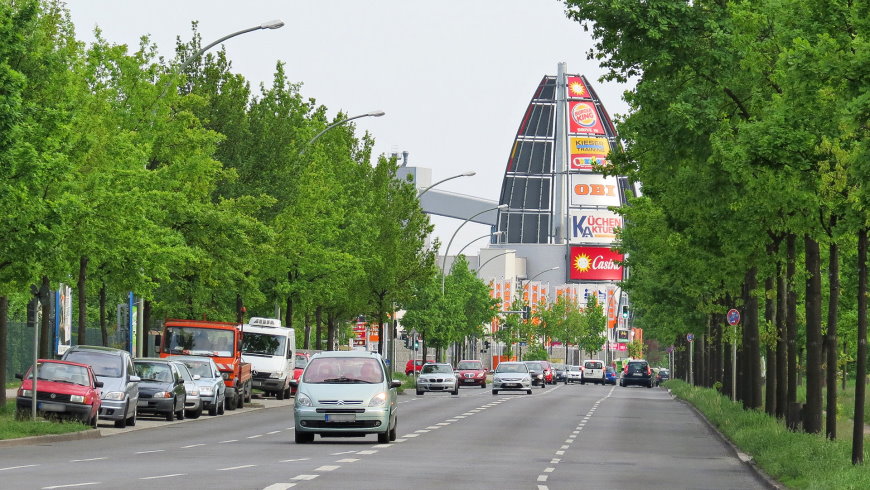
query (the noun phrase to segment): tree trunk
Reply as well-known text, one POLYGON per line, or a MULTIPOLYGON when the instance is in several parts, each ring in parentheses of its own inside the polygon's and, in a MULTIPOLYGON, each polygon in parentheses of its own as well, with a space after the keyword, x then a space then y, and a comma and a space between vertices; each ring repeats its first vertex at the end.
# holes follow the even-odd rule
MULTIPOLYGON (((772 346, 766 344, 766 367, 767 367, 765 379, 765 410, 768 415, 772 416, 776 415, 777 400, 776 396, 777 382, 776 375, 777 369, 775 344, 772 346)), ((776 303, 775 296, 773 295, 775 284, 774 277, 768 276, 765 280, 765 319, 767 325, 775 325, 777 321, 776 303)))
POLYGON ((303 349, 307 350, 310 349, 310 335, 311 331, 310 318, 310 314, 306 312, 304 322, 304 330, 303 349))
POLYGON ((0 390, 0 407, 5 407, 6 403, 6 395, 5 384, 7 377, 6 368, 9 352, 7 347, 8 329, 8 297, 4 295, 0 297, 0 379, 4 384, 4 389, 0 390))
POLYGON ((237 312, 236 323, 243 324, 246 311, 240 294, 237 294, 236 301, 236 314, 237 312))
POLYGON ((42 311, 42 315, 40 323, 40 335, 39 358, 46 359, 51 358, 51 344, 53 339, 52 334, 52 330, 50 326, 51 308, 51 294, 49 278, 43 275, 41 282, 40 293, 40 298, 42 311))
MULTIPOLYGON (((322 345, 321 341, 322 335, 322 306, 317 306, 315 312, 315 350, 322 350, 322 345)), ((368 335, 368 332, 365 334, 368 335)))
POLYGON ((776 298, 777 302, 776 329, 777 333, 776 354, 776 417, 784 419, 786 415, 788 400, 788 391, 787 358, 788 349, 786 340, 787 302, 787 294, 786 279, 780 262, 777 265, 777 291, 776 298))
POLYGON ((87 306, 86 285, 86 276, 89 259, 84 255, 80 257, 80 263, 77 287, 78 299, 78 327, 77 344, 82 345, 87 344, 86 335, 87 306))
POLYGON ((854 465, 863 464, 864 458, 864 414, 867 366, 867 259, 868 233, 866 228, 861 228, 858 233, 858 297, 857 356, 855 398, 855 407, 853 419, 853 430, 852 461, 854 465))
POLYGON ((107 298, 106 297, 106 287, 105 282, 102 282, 99 294, 99 323, 101 335, 101 345, 108 348, 108 333, 107 328, 106 305, 107 298))
POLYGON ((796 238, 794 234, 789 234, 786 239, 787 245, 787 262, 786 269, 787 291, 786 335, 787 345, 787 404, 797 403, 797 347, 796 338, 797 320, 796 316, 797 304, 797 296, 794 283, 795 273, 796 249, 796 238))
POLYGON ((758 314, 759 310, 758 299, 755 293, 757 286, 757 269, 753 267, 747 273, 746 279, 748 294, 746 333, 747 344, 744 349, 747 358, 746 366, 749 384, 749 388, 747 392, 749 400, 749 408, 756 409, 762 406, 762 390, 760 366, 760 347, 758 314))
POLYGON ((327 350, 336 350, 336 337, 337 321, 335 312, 330 311, 327 315, 327 350))
MULTIPOLYGON (((723 393, 730 399, 736 399, 736 395, 732 389, 733 384, 732 367, 733 360, 732 355, 733 350, 730 342, 729 342, 726 349, 723 344, 723 393)), ((728 330, 734 329, 735 327, 729 325, 728 330)), ((731 337, 733 342, 733 337, 731 337)))
POLYGON ((839 275, 839 255, 837 243, 832 242, 829 246, 829 294, 826 342, 827 354, 827 366, 826 435, 830 439, 836 439, 837 391, 838 340, 837 336, 838 306, 840 292, 839 275))
POLYGON ((804 413, 804 431, 810 433, 821 433, 821 413, 822 409, 821 378, 820 370, 822 366, 821 325, 821 283, 820 252, 819 243, 808 235, 805 235, 805 262, 806 270, 809 275, 807 279, 805 304, 806 310, 806 349, 807 359, 805 364, 807 385, 807 401, 804 413))

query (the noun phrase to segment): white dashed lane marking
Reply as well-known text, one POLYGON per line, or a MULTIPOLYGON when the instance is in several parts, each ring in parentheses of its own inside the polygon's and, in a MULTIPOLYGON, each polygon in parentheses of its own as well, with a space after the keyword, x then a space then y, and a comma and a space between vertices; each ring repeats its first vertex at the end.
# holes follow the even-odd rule
POLYGON ((145 480, 158 479, 176 477, 180 476, 184 476, 187 474, 169 474, 167 475, 162 475, 146 477, 138 478, 141 480, 145 480))
POLYGON ((98 457, 96 458, 80 459, 74 460, 70 460, 70 462, 82 462, 95 461, 109 459, 106 457, 98 457))
POLYGON ((315 469, 314 471, 322 471, 324 472, 333 471, 341 467, 338 465, 324 465, 315 469))
POLYGON ((242 465, 238 466, 222 468, 216 469, 219 471, 225 471, 241 469, 253 467, 257 466, 255 465, 242 465))
POLYGON ((0 471, 2 471, 18 469, 34 467, 40 466, 37 464, 32 464, 30 465, 25 465, 9 467, 4 468, 0 468, 0 471))

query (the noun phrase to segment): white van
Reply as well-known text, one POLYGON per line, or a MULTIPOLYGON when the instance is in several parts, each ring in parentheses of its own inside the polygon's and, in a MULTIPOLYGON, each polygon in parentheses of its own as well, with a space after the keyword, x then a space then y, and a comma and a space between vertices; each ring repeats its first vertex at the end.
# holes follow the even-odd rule
POLYGON ((604 384, 606 379, 605 376, 605 368, 604 361, 598 360, 588 360, 583 363, 583 370, 581 378, 581 384, 585 384, 587 382, 604 384))
POLYGON ((290 382, 293 378, 295 359, 295 329, 283 327, 278 319, 254 317, 250 319, 249 323, 242 326, 242 361, 251 364, 253 383, 253 388, 260 389, 268 396, 274 396, 279 400, 291 397, 291 389, 290 382))

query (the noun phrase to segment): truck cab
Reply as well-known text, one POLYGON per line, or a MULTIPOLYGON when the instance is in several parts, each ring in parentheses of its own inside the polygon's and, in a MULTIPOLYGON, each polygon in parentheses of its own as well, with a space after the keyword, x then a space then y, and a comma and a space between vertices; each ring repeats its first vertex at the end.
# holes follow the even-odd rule
POLYGON ((242 326, 242 360, 252 365, 253 388, 260 389, 268 396, 274 396, 279 400, 291 397, 291 388, 290 381, 294 378, 295 350, 295 329, 283 327, 278 319, 254 317, 250 319, 248 323, 242 326))

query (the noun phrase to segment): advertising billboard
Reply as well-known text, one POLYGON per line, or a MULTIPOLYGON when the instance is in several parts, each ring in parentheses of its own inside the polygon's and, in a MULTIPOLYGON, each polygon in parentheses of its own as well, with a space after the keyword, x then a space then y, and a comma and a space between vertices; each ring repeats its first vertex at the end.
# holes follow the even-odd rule
POLYGON ((570 155, 570 170, 584 170, 589 171, 593 170, 593 162, 603 166, 608 164, 606 158, 610 151, 610 144, 606 137, 569 137, 570 155))
POLYGON ((604 128, 599 117, 598 112, 593 102, 585 101, 570 101, 568 114, 569 122, 569 132, 576 134, 594 134, 605 135, 604 128))
POLYGON ((606 177, 599 174, 571 174, 571 193, 570 204, 573 206, 620 206, 620 201, 617 179, 612 176, 606 177))
POLYGON ((623 272, 622 266, 616 263, 623 261, 623 254, 613 251, 606 247, 599 247, 571 246, 569 254, 569 281, 576 281, 618 281, 622 280, 623 272))
POLYGON ((571 209, 569 212, 569 243, 574 244, 587 243, 610 244, 616 239, 616 230, 623 226, 623 222, 622 217, 611 211, 605 210, 591 210, 571 209))
POLYGON ((580 76, 567 76, 567 94, 568 98, 586 99, 591 101, 591 94, 580 76))

